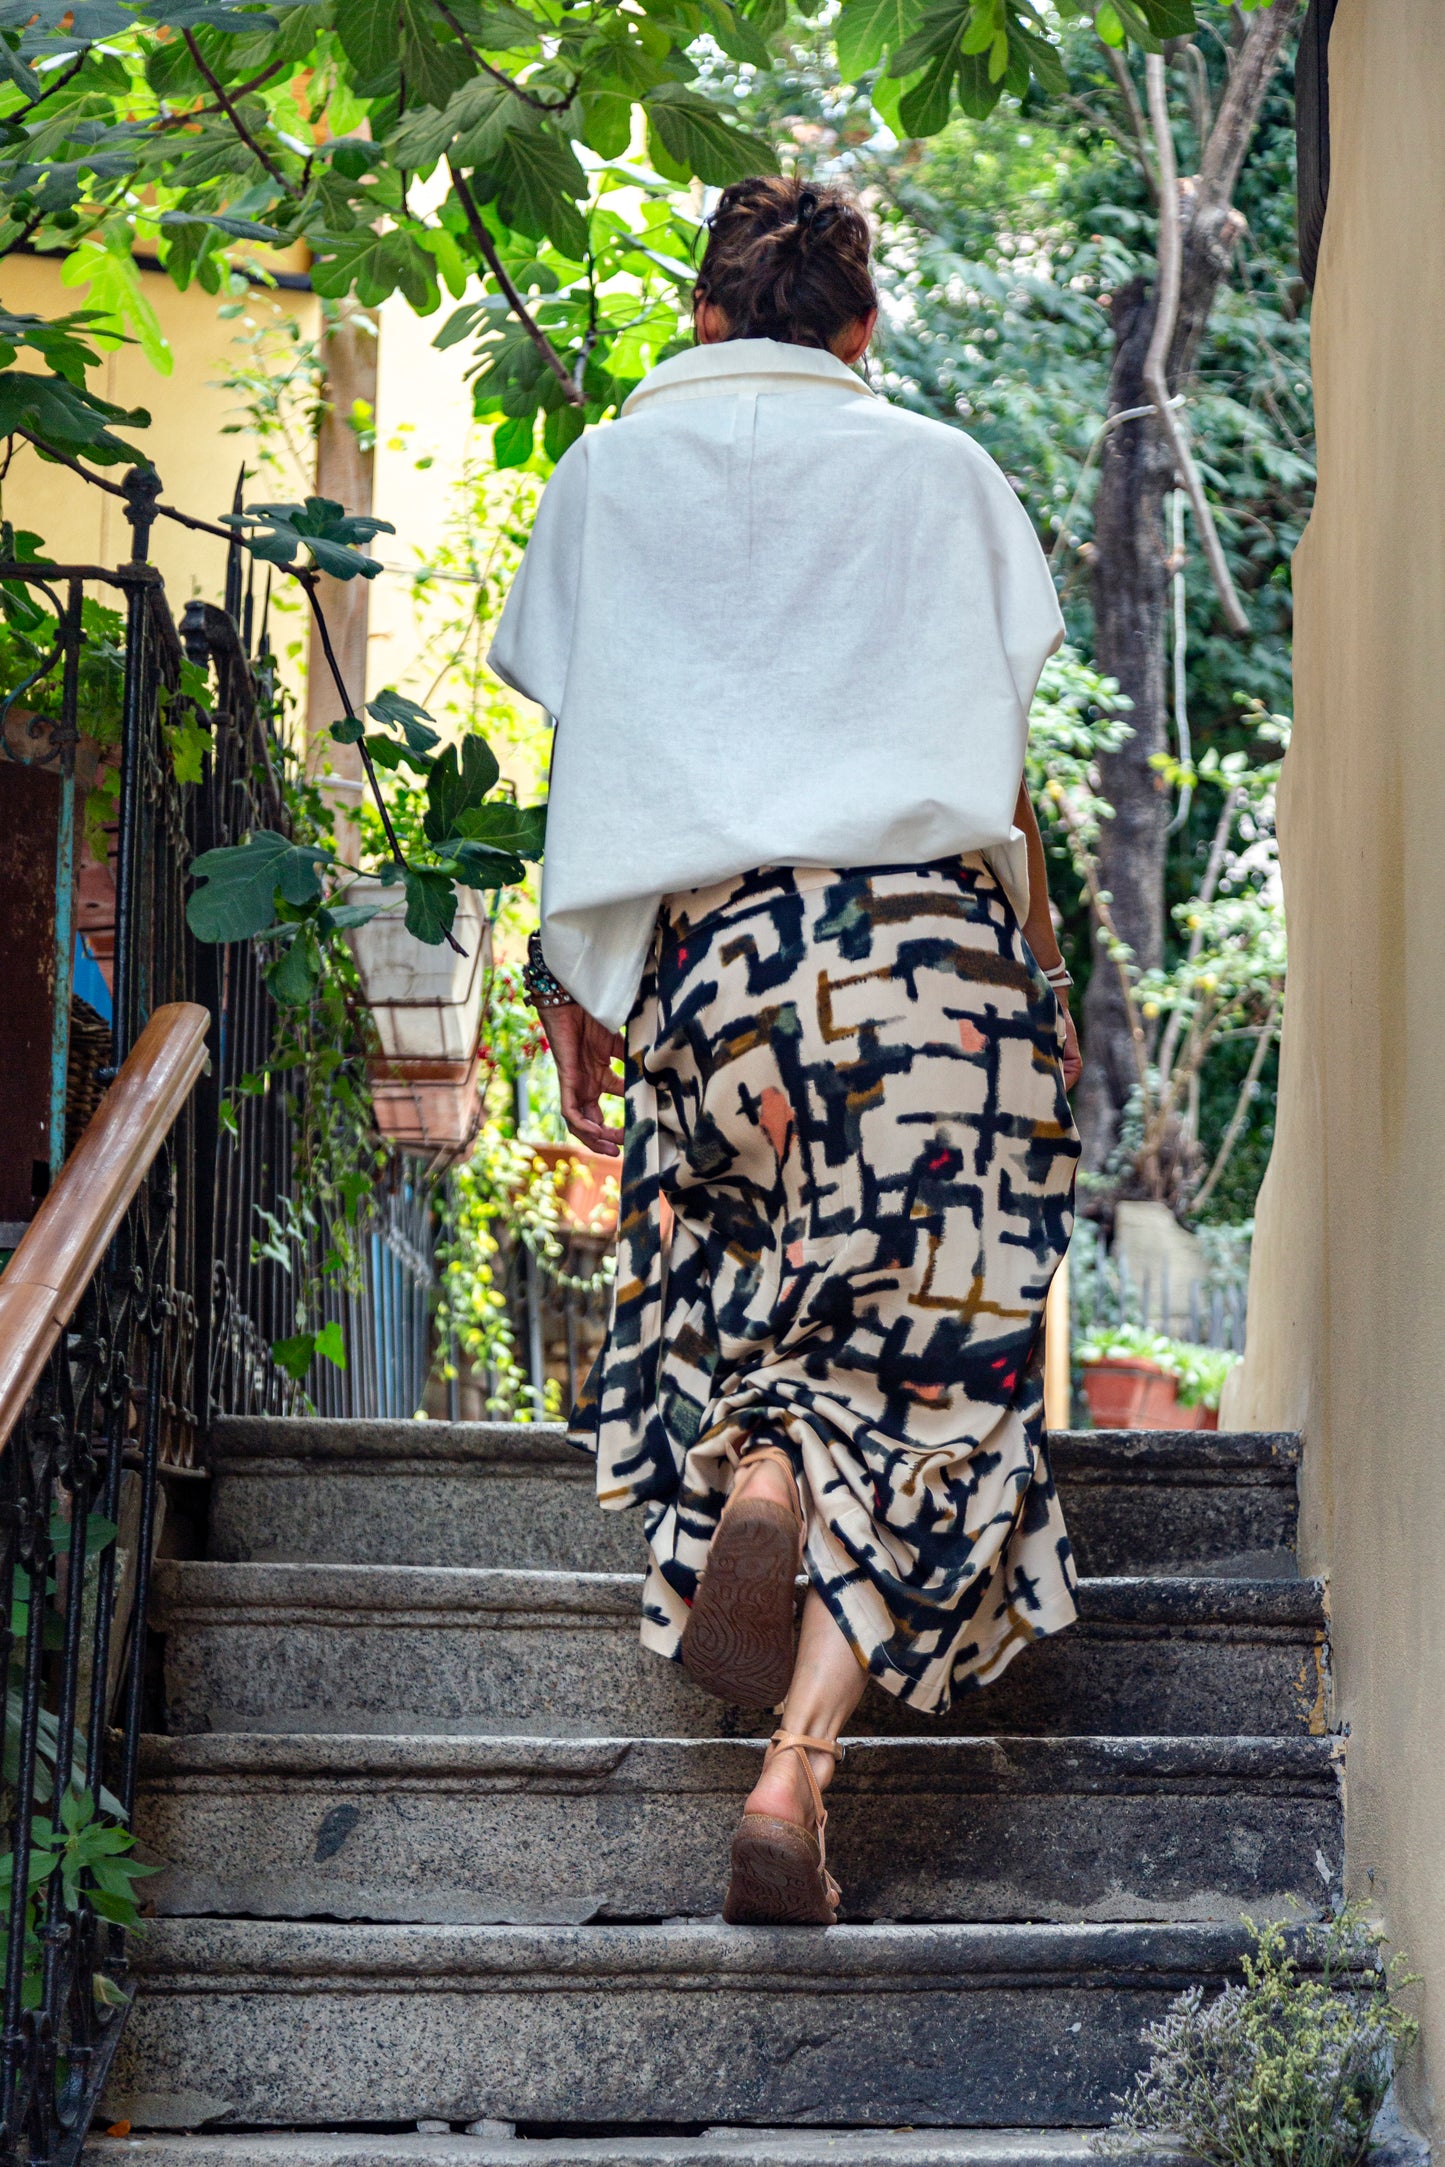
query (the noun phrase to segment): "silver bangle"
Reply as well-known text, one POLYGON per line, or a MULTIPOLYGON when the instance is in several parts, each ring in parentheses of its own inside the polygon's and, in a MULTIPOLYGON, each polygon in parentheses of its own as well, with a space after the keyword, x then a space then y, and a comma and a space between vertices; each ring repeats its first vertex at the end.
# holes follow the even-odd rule
POLYGON ((1074 982, 1066 964, 1061 961, 1058 965, 1044 970, 1043 976, 1052 989, 1058 992, 1071 987, 1074 982))

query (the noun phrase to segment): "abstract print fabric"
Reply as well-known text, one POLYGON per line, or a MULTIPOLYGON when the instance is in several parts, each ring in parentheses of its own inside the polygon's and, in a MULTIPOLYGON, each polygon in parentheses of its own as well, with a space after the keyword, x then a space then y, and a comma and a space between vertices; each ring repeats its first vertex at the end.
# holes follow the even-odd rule
POLYGON ((641 1505, 651 1558, 643 1599, 643 1643, 674 1660, 739 1454, 750 1444, 781 1444, 797 1471, 807 1519, 805 1568, 873 1680, 928 1713, 997 1678, 1021 1647, 1073 1620, 1075 1576, 1042 1428, 1042 1320, 1049 1283, 1070 1237, 1078 1144, 1062 1080, 1060 1015, 1000 886, 979 857, 915 868, 765 869, 666 901, 628 1032, 619 1249, 611 1331, 573 1414, 572 1441, 595 1455, 599 1503, 607 1510, 641 1505))

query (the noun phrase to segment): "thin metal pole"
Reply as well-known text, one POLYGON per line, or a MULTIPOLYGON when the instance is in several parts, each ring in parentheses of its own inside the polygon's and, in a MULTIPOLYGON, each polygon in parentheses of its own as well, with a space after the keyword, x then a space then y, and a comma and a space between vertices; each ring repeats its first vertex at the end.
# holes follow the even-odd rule
POLYGON ((83 588, 79 580, 70 581, 63 628, 64 658, 60 736, 60 806, 56 857, 55 974, 52 1031, 49 1136, 49 1163, 52 1181, 57 1177, 65 1159, 67 1094, 74 945, 75 760, 78 708, 78 679, 83 588))

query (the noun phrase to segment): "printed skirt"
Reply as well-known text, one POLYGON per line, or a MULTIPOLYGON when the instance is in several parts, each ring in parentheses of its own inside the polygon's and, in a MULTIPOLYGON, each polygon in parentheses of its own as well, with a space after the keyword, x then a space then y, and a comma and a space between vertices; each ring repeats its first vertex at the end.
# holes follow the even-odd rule
POLYGON ((618 1266, 610 1331, 572 1417, 571 1441, 594 1455, 602 1507, 641 1507, 651 1558, 642 1607, 644 1644, 674 1660, 739 1454, 751 1443, 781 1444, 793 1461, 806 1511, 805 1569, 872 1678, 903 1701, 930 1713, 996 1678, 1023 1646, 1073 1620, 1075 1571, 1042 1431, 1042 1322, 1049 1283, 1070 1238, 1078 1143, 1061 1076, 1061 1016, 1001 888, 980 857, 923 866, 842 871, 767 868, 667 900, 628 1030, 618 1266))

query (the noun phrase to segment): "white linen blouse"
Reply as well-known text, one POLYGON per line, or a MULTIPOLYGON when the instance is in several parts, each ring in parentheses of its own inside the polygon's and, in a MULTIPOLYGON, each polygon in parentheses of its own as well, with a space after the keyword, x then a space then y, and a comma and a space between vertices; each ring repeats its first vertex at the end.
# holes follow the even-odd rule
POLYGON ((952 853, 985 850, 1022 917, 1028 906, 1027 857, 1014 821, 1030 705, 1044 661, 1064 637, 1053 581, 1026 512, 995 463, 962 431, 887 404, 830 353, 753 338, 699 347, 663 363, 641 382, 612 425, 589 431, 564 454, 547 487, 488 657, 494 672, 556 719, 542 901, 542 947, 550 969, 594 1017, 620 1030, 632 1008, 662 898, 765 865, 924 864, 952 853))

